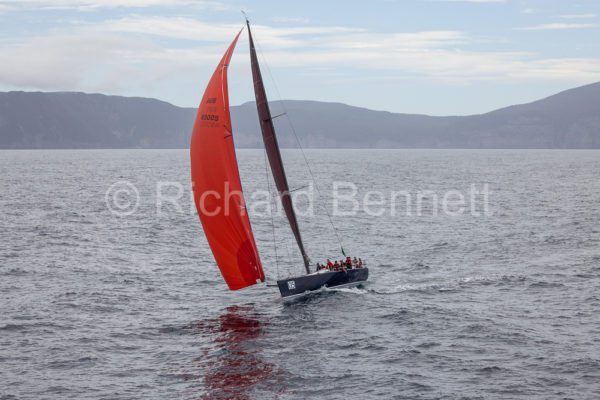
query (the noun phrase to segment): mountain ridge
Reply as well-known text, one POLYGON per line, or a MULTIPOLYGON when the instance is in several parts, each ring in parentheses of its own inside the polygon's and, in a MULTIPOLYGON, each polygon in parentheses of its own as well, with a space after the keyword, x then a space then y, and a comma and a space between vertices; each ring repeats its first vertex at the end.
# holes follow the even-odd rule
MULTIPOLYGON (((273 115, 285 113, 293 124, 293 130, 284 117, 274 119, 281 147, 297 147, 296 135, 304 147, 345 148, 600 148, 600 82, 564 91, 533 102, 509 106, 481 114, 462 116, 431 116, 424 114, 408 114, 372 110, 336 102, 322 102, 310 100, 284 100, 270 103, 273 115)), ((195 108, 179 107, 158 99, 77 92, 38 92, 13 91, 0 93, 0 149, 71 148, 187 148, 196 112, 195 108)), ((247 102, 231 108, 236 145, 240 147, 262 147, 260 130, 254 102, 247 102)))

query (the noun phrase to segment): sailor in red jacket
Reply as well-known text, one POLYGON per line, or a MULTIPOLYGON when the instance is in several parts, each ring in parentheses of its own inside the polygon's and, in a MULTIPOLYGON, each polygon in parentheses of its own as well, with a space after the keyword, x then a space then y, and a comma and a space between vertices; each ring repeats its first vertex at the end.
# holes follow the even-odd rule
POLYGON ((334 265, 329 258, 328 260, 327 258, 327 263, 326 265, 329 270, 332 270, 334 266, 334 265))

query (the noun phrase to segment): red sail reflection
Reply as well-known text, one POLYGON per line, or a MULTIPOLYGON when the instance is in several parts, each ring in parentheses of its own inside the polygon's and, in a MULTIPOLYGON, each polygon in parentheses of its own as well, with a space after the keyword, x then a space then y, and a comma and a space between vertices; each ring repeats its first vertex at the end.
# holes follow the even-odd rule
POLYGON ((204 375, 204 385, 207 392, 200 398, 207 399, 221 399, 244 400, 254 399, 260 393, 271 398, 276 398, 283 393, 280 371, 275 365, 266 361, 261 358, 262 346, 259 339, 263 336, 267 323, 266 318, 256 312, 253 305, 227 307, 224 313, 215 320, 199 322, 193 329, 199 329, 211 335, 214 347, 202 357, 202 365, 206 371, 204 375))

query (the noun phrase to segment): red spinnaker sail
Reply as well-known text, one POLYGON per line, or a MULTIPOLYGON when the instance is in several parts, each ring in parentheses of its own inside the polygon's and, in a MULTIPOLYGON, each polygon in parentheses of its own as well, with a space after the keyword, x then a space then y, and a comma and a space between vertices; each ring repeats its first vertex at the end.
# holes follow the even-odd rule
POLYGON ((196 207, 207 239, 215 259, 226 282, 231 290, 237 290, 264 281, 264 275, 245 205, 234 146, 229 106, 227 79, 227 68, 241 30, 229 47, 215 71, 206 89, 199 107, 192 134, 191 145, 191 175, 196 207))

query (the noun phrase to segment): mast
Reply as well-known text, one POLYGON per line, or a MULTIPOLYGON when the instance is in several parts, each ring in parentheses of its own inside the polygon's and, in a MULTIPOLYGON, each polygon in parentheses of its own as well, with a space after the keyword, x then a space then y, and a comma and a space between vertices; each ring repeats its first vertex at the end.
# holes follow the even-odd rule
POLYGON ((263 140, 266 150, 272 174, 287 218, 303 258, 306 274, 310 273, 309 265, 310 261, 303 244, 296 215, 294 210, 287 180, 277 139, 274 128, 266 94, 258 61, 248 19, 246 17, 246 21, 248 29, 252 71, 257 110, 259 117, 263 140))

